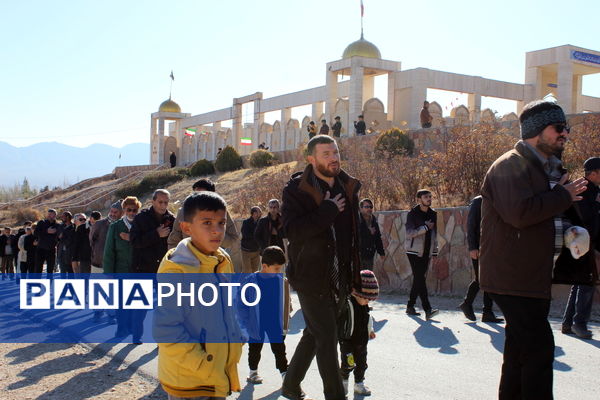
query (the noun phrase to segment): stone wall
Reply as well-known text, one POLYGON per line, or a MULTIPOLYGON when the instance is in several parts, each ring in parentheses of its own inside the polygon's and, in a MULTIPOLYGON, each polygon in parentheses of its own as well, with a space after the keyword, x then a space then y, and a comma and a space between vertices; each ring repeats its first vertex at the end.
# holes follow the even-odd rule
POLYGON ((134 172, 143 171, 148 171, 156 169, 160 166, 157 164, 148 164, 150 165, 145 165, 127 166, 117 167, 113 170, 113 174, 115 175, 117 179, 122 178, 134 172))

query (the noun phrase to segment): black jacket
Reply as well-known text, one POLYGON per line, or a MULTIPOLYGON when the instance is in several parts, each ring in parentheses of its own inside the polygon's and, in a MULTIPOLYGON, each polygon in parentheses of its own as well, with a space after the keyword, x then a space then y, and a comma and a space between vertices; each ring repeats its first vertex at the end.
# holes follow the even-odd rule
POLYGON ((355 122, 354 125, 356 132, 357 135, 364 135, 366 132, 366 123, 363 121, 357 121, 359 122, 355 122))
POLYGON ((7 236, 3 234, 1 235, 0 236, 0 256, 5 256, 5 250, 7 243, 10 244, 11 249, 13 258, 16 258, 18 253, 17 239, 16 239, 15 235, 12 234, 8 236, 7 236))
POLYGON ((467 235, 468 247, 469 251, 474 250, 479 250, 480 240, 481 212, 482 196, 476 196, 472 201, 470 205, 467 221, 467 235))
POLYGON ((58 253, 62 260, 68 262, 72 260, 73 255, 73 251, 75 239, 75 228, 73 224, 67 226, 63 226, 62 230, 59 236, 58 253))
POLYGON ((285 250, 283 240, 285 237, 283 225, 281 216, 276 220, 275 225, 277 232, 275 243, 271 243, 271 233, 274 222, 271 219, 270 214, 267 214, 266 216, 259 219, 256 225, 256 228, 254 234, 255 241, 258 243, 259 248, 261 252, 267 247, 271 245, 279 246, 283 250, 285 250))
MULTIPOLYGON (((290 283, 295 290, 321 294, 330 292, 329 273, 333 263, 336 245, 331 228, 339 212, 337 206, 331 201, 323 201, 324 195, 310 184, 314 172, 310 163, 304 171, 294 174, 283 190, 282 219, 289 243, 289 261, 286 272, 290 283)), ((345 285, 344 289, 350 290, 348 286, 360 288, 360 263, 358 243, 358 192, 361 185, 359 181, 342 171, 339 177, 345 188, 347 200, 346 206, 351 208, 353 227, 352 231, 353 243, 337 243, 341 251, 348 255, 350 262, 350 267, 347 271, 340 270, 340 282, 345 285)))
POLYGON ((89 239, 89 234, 90 230, 87 224, 82 224, 77 227, 75 231, 73 244, 72 255, 72 261, 91 262, 91 247, 89 239))
POLYGON ((241 236, 242 234, 241 243, 241 249, 248 252, 255 252, 259 250, 259 244, 255 239, 254 234, 256 229, 257 223, 252 217, 250 217, 243 221, 241 229, 241 236))
POLYGON ((37 248, 45 250, 54 250, 56 247, 58 239, 58 235, 60 232, 60 225, 56 221, 52 222, 45 219, 38 222, 36 228, 33 235, 37 238, 38 242, 37 248), (56 233, 50 234, 46 231, 50 228, 56 228, 56 233))
POLYGON ((584 198, 581 201, 577 202, 583 220, 584 226, 588 231, 590 236, 590 251, 594 248, 600 252, 600 203, 597 198, 600 194, 600 188, 588 180, 587 189, 580 195, 584 198))
POLYGON ((360 238, 360 253, 363 258, 372 258, 376 252, 384 257, 385 253, 383 246, 380 229, 376 219, 373 215, 370 226, 375 228, 375 234, 372 234, 366 221, 361 214, 359 217, 360 226, 359 224, 360 238))
POLYGON ((333 132, 333 136, 338 137, 340 137, 341 130, 342 126, 341 122, 338 121, 333 124, 331 128, 333 132))
POLYGON ((27 262, 33 264, 35 253, 37 246, 33 244, 36 239, 35 237, 32 233, 31 235, 27 235, 24 240, 24 248, 27 253, 27 262))
POLYGON ((173 214, 169 211, 159 217, 152 207, 141 211, 134 219, 130 232, 130 240, 132 247, 132 255, 131 272, 156 273, 162 259, 168 250, 167 237, 162 238, 158 235, 157 228, 162 225, 172 228, 175 218, 173 214))

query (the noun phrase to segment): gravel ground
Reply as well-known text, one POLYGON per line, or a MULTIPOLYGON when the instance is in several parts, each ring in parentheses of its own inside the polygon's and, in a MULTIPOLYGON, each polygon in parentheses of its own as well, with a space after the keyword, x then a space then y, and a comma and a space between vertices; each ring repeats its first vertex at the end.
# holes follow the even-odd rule
POLYGON ((134 366, 127 366, 107 356, 103 351, 78 344, 0 344, 0 398, 7 400, 38 399, 67 399, 71 400, 90 399, 166 399, 166 395, 157 382, 139 374, 134 366))

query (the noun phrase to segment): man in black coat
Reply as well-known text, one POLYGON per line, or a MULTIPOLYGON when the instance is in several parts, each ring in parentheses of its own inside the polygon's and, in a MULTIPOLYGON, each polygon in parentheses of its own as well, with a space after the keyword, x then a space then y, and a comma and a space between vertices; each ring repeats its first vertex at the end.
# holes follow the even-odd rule
POLYGON ((46 219, 42 220, 38 222, 34 232, 37 242, 35 265, 34 273, 41 273, 45 262, 47 266, 47 272, 50 274, 54 272, 56 259, 56 248, 60 226, 56 221, 56 210, 52 209, 48 209, 46 219))
POLYGON ((151 207, 143 210, 134 218, 130 233, 130 239, 132 247, 132 255, 131 272, 156 273, 162 259, 168 250, 167 239, 172 228, 175 217, 168 209, 170 194, 167 190, 162 189, 158 189, 153 194, 151 207))
POLYGON ((70 211, 65 211, 62 215, 62 220, 63 222, 61 231, 59 234, 58 253, 58 257, 61 270, 61 273, 73 273, 72 261, 75 236, 75 227, 72 221, 73 217, 70 211))
POLYGON ((309 164, 304 171, 294 174, 283 190, 282 222, 289 241, 289 262, 286 273, 291 286, 297 291, 306 325, 305 329, 290 364, 282 386, 282 395, 289 399, 305 399, 300 385, 315 355, 323 383, 325 400, 341 400, 346 398, 339 369, 337 353, 339 305, 345 302, 353 287, 360 289, 360 259, 358 249, 358 193, 361 183, 341 170, 339 151, 336 141, 328 136, 319 135, 309 141, 306 152, 309 164))
MULTIPOLYGON (((600 242, 599 238, 600 224, 600 190, 598 185, 600 185, 600 156, 587 159, 584 164, 585 178, 587 181, 587 190, 582 193, 582 200, 577 203, 583 220, 583 226, 588 230, 590 237, 590 252, 593 254, 595 250, 600 250, 600 242)), ((587 323, 590 318, 595 289, 595 285, 572 285, 568 302, 564 314, 561 331, 565 334, 573 333, 584 339, 592 339, 592 333, 587 327, 587 323)), ((595 256, 589 258, 595 262, 595 256)))
POLYGON ((358 136, 365 135, 366 133, 366 123, 365 123, 363 115, 359 115, 358 118, 358 122, 354 120, 354 125, 357 137, 358 136))
MULTIPOLYGON (((473 281, 469 285, 466 296, 463 301, 459 306, 463 312, 466 318, 472 321, 476 321, 476 317, 473 308, 473 303, 479 291, 479 247, 480 237, 481 215, 481 210, 482 196, 476 196, 472 201, 469 210, 467 222, 467 235, 469 254, 472 261, 475 277, 473 281)), ((485 291, 483 294, 483 302, 484 304, 482 318, 482 322, 490 322, 499 323, 505 320, 496 317, 492 310, 493 304, 491 297, 485 291)))
POLYGON ((0 235, 0 250, 1 264, 2 280, 6 279, 7 274, 11 279, 14 278, 14 263, 18 250, 17 242, 15 238, 15 235, 11 233, 11 228, 7 227, 3 229, 2 235, 0 235))
POLYGON ((359 223, 360 241, 360 248, 361 268, 365 269, 373 270, 375 252, 378 253, 382 259, 386 255, 383 246, 380 229, 377 220, 373 216, 373 202, 369 199, 366 198, 360 201, 360 219, 359 223))
POLYGON ((251 209, 251 216, 242 222, 241 233, 242 272, 245 273, 250 273, 258 271, 260 268, 260 250, 259 245, 254 236, 257 227, 257 223, 263 211, 257 206, 253 206, 251 209))
POLYGON ((268 214, 258 220, 254 234, 254 237, 259 246, 259 251, 262 252, 266 248, 270 246, 277 246, 284 250, 285 250, 283 240, 285 237, 280 211, 280 202, 276 199, 271 199, 268 203, 268 214))

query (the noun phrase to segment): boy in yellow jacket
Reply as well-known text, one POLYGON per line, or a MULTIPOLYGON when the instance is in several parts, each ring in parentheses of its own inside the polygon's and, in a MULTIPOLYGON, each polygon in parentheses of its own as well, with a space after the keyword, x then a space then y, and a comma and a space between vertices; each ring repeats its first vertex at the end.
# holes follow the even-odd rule
MULTIPOLYGON (((190 314, 202 307, 196 304, 196 310, 179 307, 164 308, 158 307, 155 313, 154 328, 155 338, 179 338, 178 343, 159 343, 158 377, 170 400, 185 399, 223 399, 234 391, 241 391, 238 375, 237 366, 241 356, 242 343, 202 343, 201 338, 206 327, 198 326, 203 322, 196 318, 191 318, 190 314), (199 338, 195 344, 193 338, 199 338)), ((190 237, 181 241, 177 247, 168 251, 160 265, 158 273, 234 273, 230 256, 219 247, 224 237, 226 222, 226 203, 218 194, 210 192, 199 192, 191 195, 183 202, 183 220, 180 225, 183 232, 190 237)), ((225 312, 212 322, 209 329, 226 329, 232 321, 230 314, 225 312)))

